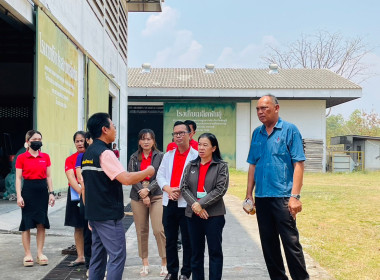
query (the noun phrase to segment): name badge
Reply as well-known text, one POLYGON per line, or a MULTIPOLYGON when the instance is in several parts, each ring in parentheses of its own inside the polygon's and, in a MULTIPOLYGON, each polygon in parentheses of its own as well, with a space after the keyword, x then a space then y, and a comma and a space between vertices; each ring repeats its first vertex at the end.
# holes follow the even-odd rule
POLYGON ((207 194, 207 192, 197 192, 197 198, 200 199, 206 196, 207 194))

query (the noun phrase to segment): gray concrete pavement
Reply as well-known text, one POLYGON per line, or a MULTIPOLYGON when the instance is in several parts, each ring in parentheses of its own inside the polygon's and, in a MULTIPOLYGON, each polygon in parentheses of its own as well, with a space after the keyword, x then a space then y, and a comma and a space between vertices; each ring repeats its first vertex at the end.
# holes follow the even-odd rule
MULTIPOLYGON (((49 207, 49 218, 52 228, 47 233, 44 253, 49 257, 49 265, 24 268, 22 264, 23 252, 20 233, 18 229, 21 218, 21 211, 14 202, 0 202, 0 279, 41 279, 65 257, 61 255, 61 250, 73 244, 73 228, 63 226, 65 212, 66 198, 62 197, 56 201, 56 205, 52 208, 49 207)), ((226 194, 225 201, 227 209, 226 222, 223 235, 224 264, 223 279, 264 279, 269 279, 262 253, 255 216, 248 216, 241 210, 241 201, 235 197, 226 194)), ((135 228, 133 224, 126 233, 127 247, 127 259, 123 279, 141 279, 139 273, 141 266, 141 261, 138 256, 137 243, 135 228)), ((150 233, 149 242, 149 257, 151 273, 143 279, 163 279, 159 275, 161 261, 158 255, 157 247, 152 233, 150 233)), ((306 254, 307 266, 312 279, 332 279, 315 261, 306 254)), ((31 245, 33 254, 36 255, 36 243, 33 235, 31 245)), ((125 194, 125 204, 129 203, 129 192, 127 187, 125 194)), ((208 256, 206 251, 205 259, 206 275, 208 274, 208 256)))

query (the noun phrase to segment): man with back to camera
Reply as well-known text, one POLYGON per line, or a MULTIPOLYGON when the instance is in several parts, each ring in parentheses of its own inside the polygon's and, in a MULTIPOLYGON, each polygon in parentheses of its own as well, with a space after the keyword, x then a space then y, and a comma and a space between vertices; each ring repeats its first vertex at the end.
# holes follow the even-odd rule
POLYGON ((303 149, 302 137, 296 126, 283 120, 279 116, 279 106, 277 98, 272 95, 265 95, 259 99, 256 107, 258 118, 264 124, 255 129, 252 135, 251 145, 247 161, 249 166, 246 198, 255 201, 257 218, 261 242, 266 265, 271 279, 287 279, 281 252, 279 236, 282 242, 290 274, 293 279, 309 279, 305 263, 302 247, 299 241, 299 234, 296 225, 296 216, 302 209, 302 204, 300 200, 300 194, 303 182, 304 165, 305 157, 303 149), (252 192, 255 187, 255 200, 253 200, 252 192))
POLYGON ((122 184, 129 185, 139 182, 148 176, 152 176, 155 171, 152 165, 145 170, 137 172, 126 172, 125 170, 108 145, 115 140, 116 134, 116 129, 108 113, 96 113, 90 117, 87 123, 87 127, 93 139, 93 143, 89 147, 84 154, 82 160, 82 175, 86 186, 85 193, 85 215, 92 229, 92 254, 90 262, 89 273, 90 279, 98 280, 103 279, 107 267, 107 279, 118 280, 122 278, 126 257, 126 246, 124 229, 121 220, 124 215, 124 208, 122 184))
MULTIPOLYGON (((196 150, 198 150, 198 142, 193 139, 194 134, 195 136, 197 126, 195 122, 191 120, 185 120, 184 123, 188 125, 189 125, 191 131, 189 135, 190 139, 190 146, 196 150)), ((173 137, 173 141, 168 144, 167 147, 166 152, 167 152, 176 148, 177 148, 177 146, 173 137)))
POLYGON ((177 247, 178 230, 180 228, 182 236, 183 252, 183 264, 180 275, 179 280, 186 280, 190 278, 191 272, 191 248, 185 214, 187 204, 182 196, 179 188, 183 173, 184 168, 188 162, 194 159, 198 156, 198 152, 189 145, 190 135, 191 131, 189 125, 182 121, 178 121, 174 123, 172 135, 177 146, 174 150, 167 151, 164 156, 156 177, 158 184, 163 189, 163 222, 166 238, 166 247, 167 265, 168 273, 164 280, 177 280, 179 269, 179 261, 177 247))

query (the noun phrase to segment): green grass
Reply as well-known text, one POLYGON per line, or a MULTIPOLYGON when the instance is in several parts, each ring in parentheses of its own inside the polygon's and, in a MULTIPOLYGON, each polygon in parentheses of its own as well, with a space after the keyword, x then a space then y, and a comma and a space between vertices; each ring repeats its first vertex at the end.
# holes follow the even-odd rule
MULTIPOLYGON (((303 211, 298 215, 297 222, 301 237, 301 242, 305 251, 309 254, 336 279, 380 279, 380 172, 357 172, 349 174, 313 173, 305 174, 302 192, 303 211)), ((229 193, 244 200, 246 189, 247 173, 231 169, 230 174, 230 184, 229 193)))

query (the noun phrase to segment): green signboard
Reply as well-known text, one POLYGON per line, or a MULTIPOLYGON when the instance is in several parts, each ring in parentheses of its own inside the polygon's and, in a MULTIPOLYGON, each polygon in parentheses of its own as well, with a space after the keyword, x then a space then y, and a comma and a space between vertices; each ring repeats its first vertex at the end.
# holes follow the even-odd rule
POLYGON ((43 134, 43 146, 42 150, 50 155, 52 164, 52 176, 54 188, 58 190, 67 186, 67 181, 64 170, 64 163, 66 158, 75 150, 72 137, 78 126, 78 49, 47 15, 38 7, 37 12, 36 53, 37 71, 36 75, 37 79, 36 96, 36 123, 37 129, 43 134))
POLYGON ((100 112, 108 112, 109 100, 109 80, 90 59, 88 66, 88 87, 89 97, 88 104, 89 108, 88 113, 88 117, 95 113, 100 112))
POLYGON ((173 124, 177 121, 192 120, 196 122, 197 128, 194 138, 197 142, 198 137, 203 133, 208 132, 215 134, 218 140, 223 159, 228 162, 230 167, 235 167, 236 149, 236 107, 235 103, 192 103, 165 103, 164 108, 164 147, 171 142, 172 138, 171 134, 173 129, 173 124))

